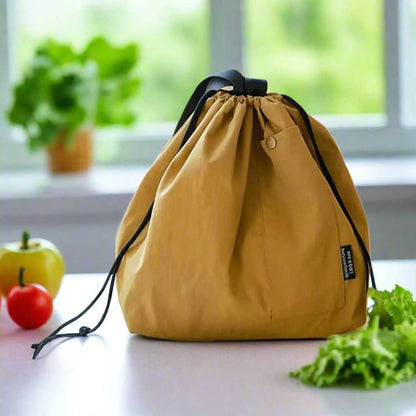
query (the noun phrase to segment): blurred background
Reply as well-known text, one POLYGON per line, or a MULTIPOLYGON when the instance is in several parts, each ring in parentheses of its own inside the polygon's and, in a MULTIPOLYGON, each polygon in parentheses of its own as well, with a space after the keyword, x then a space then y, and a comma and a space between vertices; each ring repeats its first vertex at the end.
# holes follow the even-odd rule
MULTIPOLYGON (((309 111, 316 114, 383 114, 385 95, 383 55, 383 2, 379 0, 356 1, 346 0, 331 1, 319 0, 304 1, 294 0, 246 0, 244 12, 245 73, 268 78, 271 91, 285 91, 299 98, 309 111)), ((140 122, 176 121, 194 86, 210 72, 210 40, 209 1, 158 0, 150 2, 133 0, 74 0, 70 2, 47 0, 15 0, 13 5, 16 21, 13 46, 14 71, 13 78, 19 77, 38 44, 44 39, 51 37, 78 47, 84 46, 92 36, 103 35, 115 43, 136 42, 141 45, 141 58, 137 69, 144 79, 142 94, 137 99, 136 111, 140 122)))
MULTIPOLYGON (((146 170, 170 136, 186 102, 197 84, 210 73, 229 68, 239 69, 246 75, 269 80, 269 91, 288 94, 301 103, 307 111, 329 126, 346 159, 368 214, 375 258, 415 258, 416 235, 416 0, 224 0, 156 0, 150 1, 122 0, 0 0, 0 242, 18 239, 22 228, 31 228, 32 234, 51 239, 62 249, 70 272, 103 272, 111 264, 116 228, 132 194, 146 170), (93 166, 80 173, 53 173, 47 166, 48 151, 32 152, 27 144, 34 127, 13 121, 7 114, 16 102, 17 92, 12 88, 26 77, 47 38, 80 54, 75 64, 84 66, 86 45, 98 37, 114 46, 114 62, 103 62, 106 51, 96 58, 98 96, 111 84, 102 77, 102 67, 121 68, 120 77, 114 68, 111 81, 119 82, 121 76, 128 76, 132 87, 125 96, 129 106, 115 115, 110 100, 123 100, 122 96, 107 95, 107 103, 96 103, 95 114, 106 104, 106 120, 86 116, 75 126, 78 130, 88 120, 93 126, 93 166), (126 52, 130 44, 135 51, 130 60, 126 52), (123 111, 132 111, 127 121, 119 113, 123 111)), ((62 108, 52 108, 48 102, 39 110, 40 97, 34 95, 28 117, 35 111, 45 117, 46 107, 49 119, 62 123, 62 108)), ((57 68, 66 73, 74 66, 75 58, 65 60, 61 52, 59 64, 50 65, 50 78, 56 81, 57 68)), ((48 140, 54 140, 59 134, 55 129, 48 140)), ((22 120, 20 112, 14 119, 22 120)))

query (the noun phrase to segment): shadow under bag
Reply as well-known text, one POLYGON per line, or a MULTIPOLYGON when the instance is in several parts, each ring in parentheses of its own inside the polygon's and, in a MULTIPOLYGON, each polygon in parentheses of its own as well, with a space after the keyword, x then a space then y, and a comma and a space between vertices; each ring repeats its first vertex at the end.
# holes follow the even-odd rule
POLYGON ((192 341, 271 339, 288 338, 320 338, 357 329, 366 323, 368 276, 375 287, 369 252, 369 232, 365 214, 357 192, 336 143, 326 128, 312 117, 294 100, 286 95, 267 93, 267 81, 245 78, 236 70, 220 72, 200 83, 189 101, 175 131, 141 182, 122 219, 116 238, 116 259, 100 292, 87 308, 38 344, 33 345, 35 357, 46 344, 56 338, 85 336, 97 329, 105 319, 116 279, 120 304, 130 332, 156 338, 192 341), (109 298, 102 317, 94 328, 82 326, 78 332, 62 334, 61 330, 87 312, 103 293, 109 284, 109 298))

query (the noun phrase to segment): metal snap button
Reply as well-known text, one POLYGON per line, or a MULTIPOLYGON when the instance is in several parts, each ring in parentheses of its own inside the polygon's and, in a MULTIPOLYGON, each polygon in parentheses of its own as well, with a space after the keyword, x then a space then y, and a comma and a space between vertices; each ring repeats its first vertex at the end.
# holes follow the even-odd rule
POLYGON ((267 138, 265 143, 267 147, 267 148, 272 149, 276 148, 277 142, 276 138, 272 137, 268 137, 270 138, 267 138))

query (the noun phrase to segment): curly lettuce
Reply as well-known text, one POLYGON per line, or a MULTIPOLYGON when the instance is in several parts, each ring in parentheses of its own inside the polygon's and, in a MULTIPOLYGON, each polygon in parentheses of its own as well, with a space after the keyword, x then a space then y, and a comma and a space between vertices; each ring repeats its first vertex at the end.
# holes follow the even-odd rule
POLYGON ((411 293, 398 285, 391 292, 371 290, 369 294, 374 301, 374 305, 369 314, 369 321, 367 326, 355 332, 343 335, 330 336, 328 342, 319 349, 318 355, 314 362, 290 373, 294 377, 298 378, 305 383, 321 387, 347 382, 359 384, 367 389, 381 389, 413 378, 416 373, 416 304, 411 293))
POLYGON ((370 320, 376 316, 380 316, 380 326, 385 328, 394 329, 394 325, 399 324, 405 321, 412 323, 416 322, 416 303, 413 299, 412 293, 398 285, 391 291, 380 291, 370 288, 369 291, 369 296, 374 300, 374 304, 369 315, 370 320))

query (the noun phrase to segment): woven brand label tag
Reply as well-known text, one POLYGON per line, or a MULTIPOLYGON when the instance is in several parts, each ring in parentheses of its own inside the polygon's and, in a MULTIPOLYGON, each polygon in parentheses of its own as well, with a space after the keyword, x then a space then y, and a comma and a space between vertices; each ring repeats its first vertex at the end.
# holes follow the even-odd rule
POLYGON ((341 246, 341 259, 344 278, 344 280, 348 280, 357 278, 356 277, 355 270, 353 261, 352 250, 351 245, 347 245, 345 246, 341 246))

